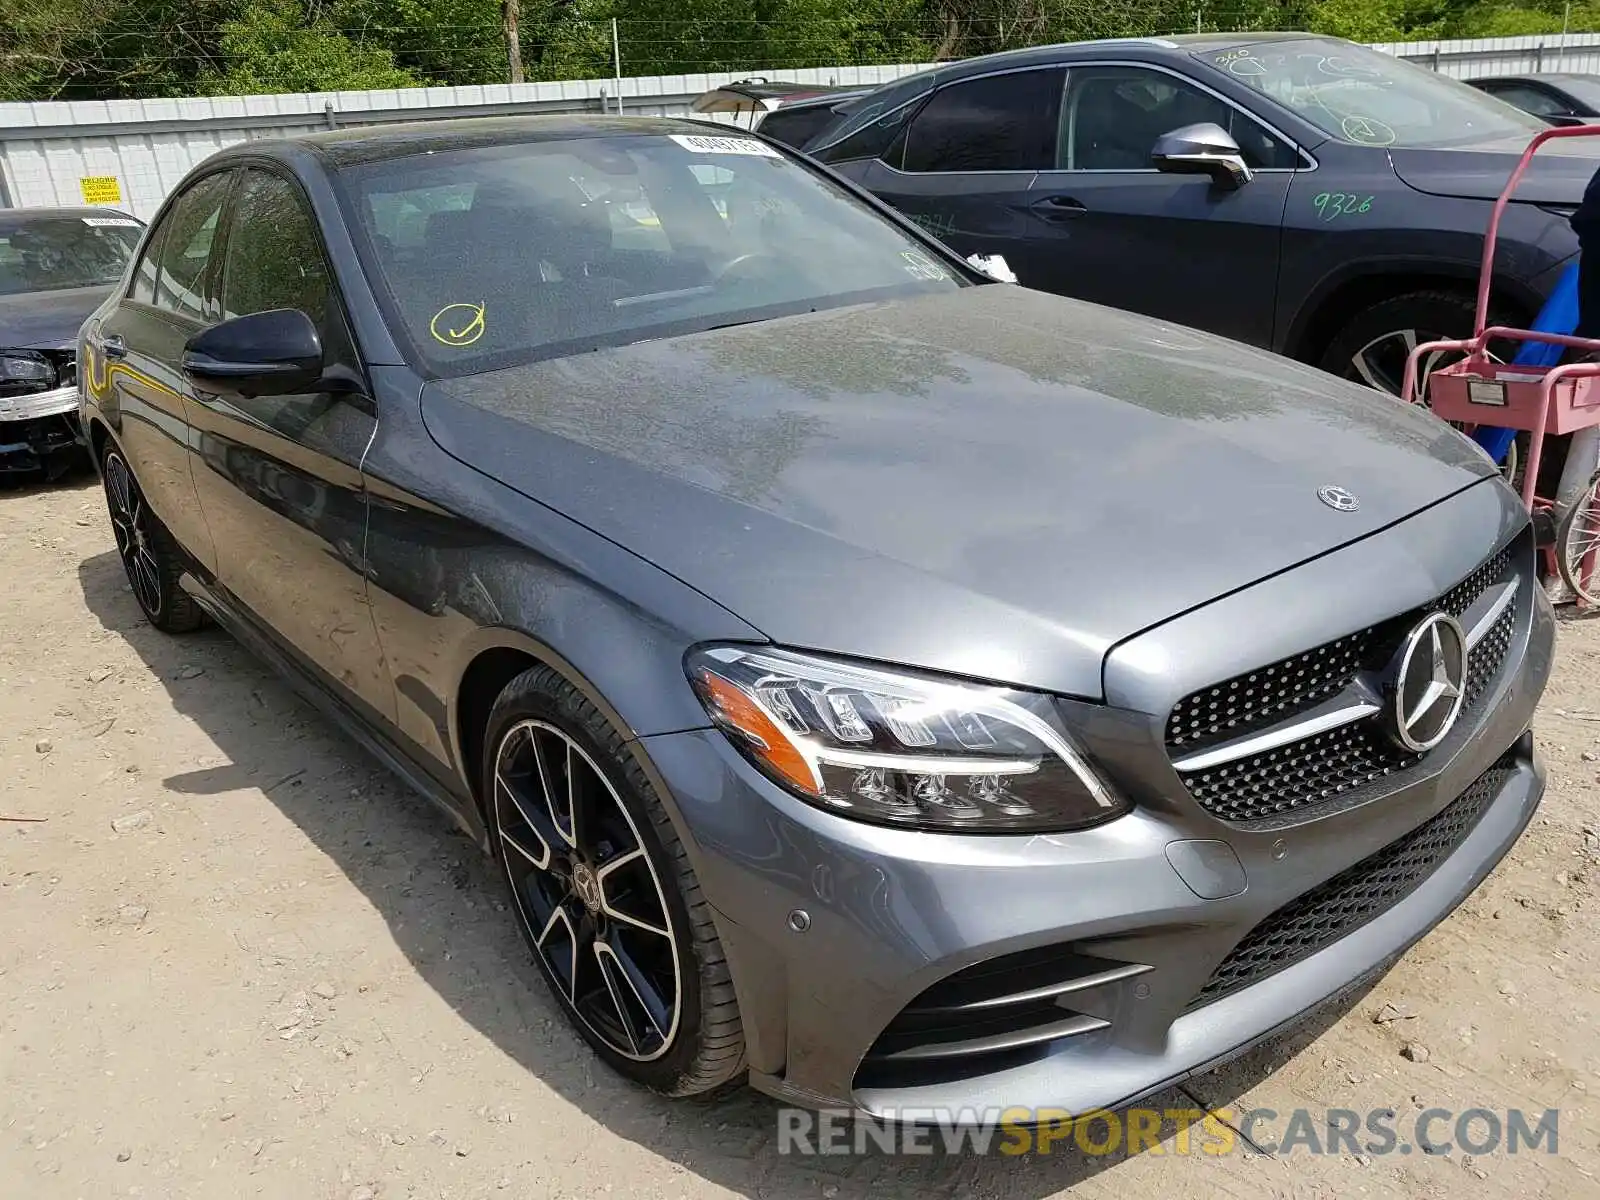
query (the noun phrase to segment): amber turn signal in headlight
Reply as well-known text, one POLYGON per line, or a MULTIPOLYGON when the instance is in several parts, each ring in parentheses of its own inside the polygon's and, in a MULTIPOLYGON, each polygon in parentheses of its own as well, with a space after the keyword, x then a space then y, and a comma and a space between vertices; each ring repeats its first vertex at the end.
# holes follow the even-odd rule
POLYGON ((765 647, 716 646, 697 649, 688 657, 689 676, 710 717, 762 772, 806 800, 858 819, 930 829, 994 832, 1064 830, 1100 823, 1128 810, 1056 722, 1048 696, 1002 688, 992 688, 765 647))

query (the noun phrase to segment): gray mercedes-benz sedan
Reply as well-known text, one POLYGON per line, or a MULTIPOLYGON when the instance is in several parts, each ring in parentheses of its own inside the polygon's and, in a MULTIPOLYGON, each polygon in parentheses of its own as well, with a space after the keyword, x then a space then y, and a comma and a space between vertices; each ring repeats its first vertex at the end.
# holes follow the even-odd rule
POLYGON ((124 282, 83 327, 83 411, 134 596, 153 625, 175 633, 220 621, 467 829, 500 864, 529 949, 576 1030, 621 1074, 667 1094, 695 1094, 741 1078, 790 1101, 888 1114, 944 1104, 1097 1108, 1138 1096, 1237 1051, 1380 970, 1455 907, 1513 845, 1543 791, 1529 726, 1551 664, 1553 620, 1536 578, 1529 518, 1477 448, 1429 414, 1280 358, 1185 328, 990 281, 862 192, 760 136, 684 122, 563 116, 344 130, 226 149, 195 170, 156 217, 124 282))

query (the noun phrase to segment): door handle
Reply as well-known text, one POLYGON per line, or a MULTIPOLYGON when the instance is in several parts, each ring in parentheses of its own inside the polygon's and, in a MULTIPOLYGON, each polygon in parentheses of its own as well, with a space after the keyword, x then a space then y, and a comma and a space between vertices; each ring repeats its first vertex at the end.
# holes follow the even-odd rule
POLYGON ((118 334, 110 334, 101 339, 100 344, 101 351, 108 360, 123 360, 127 354, 127 348, 124 338, 118 334))
POLYGON ((1082 202, 1070 196, 1055 195, 1042 198, 1031 205, 1032 210, 1043 219, 1053 221, 1069 220, 1084 215, 1088 210, 1082 202))

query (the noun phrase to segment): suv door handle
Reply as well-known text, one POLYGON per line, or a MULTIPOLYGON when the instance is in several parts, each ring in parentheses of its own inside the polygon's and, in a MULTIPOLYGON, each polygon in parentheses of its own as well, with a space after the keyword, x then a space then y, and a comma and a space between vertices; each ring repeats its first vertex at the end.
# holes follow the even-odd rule
POLYGON ((108 360, 120 360, 125 358, 127 354, 127 346, 122 336, 118 334, 111 334, 102 338, 100 342, 100 350, 108 360))
POLYGON ((1043 219, 1053 221, 1069 220, 1084 215, 1088 210, 1083 203, 1070 196, 1055 195, 1042 198, 1031 205, 1032 210, 1043 219))

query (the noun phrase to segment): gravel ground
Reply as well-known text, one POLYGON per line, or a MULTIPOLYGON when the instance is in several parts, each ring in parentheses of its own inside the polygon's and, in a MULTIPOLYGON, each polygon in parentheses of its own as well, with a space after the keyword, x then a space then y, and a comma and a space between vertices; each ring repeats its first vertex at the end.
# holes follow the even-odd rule
MULTIPOLYGON (((608 1073, 561 1025, 475 847, 305 706, 239 646, 215 630, 174 640, 147 627, 124 583, 97 488, 86 482, 0 495, 0 1119, 0 1197, 269 1197, 315 1200, 498 1197, 1101 1197, 1600 1196, 1593 1095, 1600 1087, 1596 951, 1591 936, 1600 866, 1600 819, 1593 815, 1600 748, 1600 622, 1563 621, 1559 665, 1537 729, 1552 781, 1541 815, 1487 884, 1369 991, 1293 1034, 1191 1084, 1194 1097, 1230 1108, 1397 1109, 1401 1126, 1421 1108, 1560 1109, 1559 1153, 1411 1155, 1179 1154, 1173 1128, 1158 1151, 1089 1157, 1063 1143, 1049 1157, 779 1156, 773 1105, 748 1090, 712 1104, 670 1103, 636 1091, 608 1073)), ((1176 1093, 1157 1106, 1193 1107, 1176 1093)))

